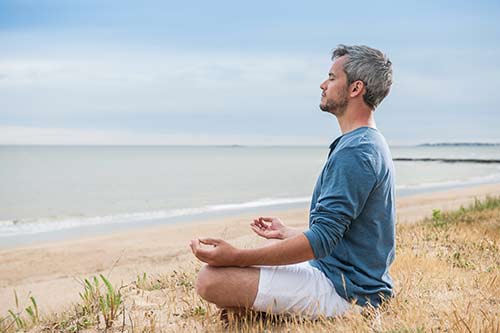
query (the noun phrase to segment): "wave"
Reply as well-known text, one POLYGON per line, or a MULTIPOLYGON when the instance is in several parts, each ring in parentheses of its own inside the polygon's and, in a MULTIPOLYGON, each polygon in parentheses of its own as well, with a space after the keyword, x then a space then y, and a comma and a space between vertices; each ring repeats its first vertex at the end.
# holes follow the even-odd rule
POLYGON ((393 161, 400 162, 433 162, 456 163, 466 163, 487 164, 496 164, 500 163, 500 159, 484 159, 462 158, 393 158, 393 161))
MULTIPOLYGON (((301 203, 306 203, 310 201, 310 196, 305 197, 285 198, 264 198, 252 201, 237 203, 220 204, 210 205, 194 208, 188 208, 164 210, 147 211, 88 217, 89 216, 81 216, 50 217, 29 219, 11 220, 0 221, 0 237, 8 237, 58 231, 82 227, 104 225, 140 223, 142 221, 152 221, 164 219, 169 219, 177 217, 187 217, 210 213, 241 210, 262 207, 301 203)), ((500 172, 486 176, 474 177, 468 179, 397 185, 396 190, 426 190, 451 187, 500 182, 500 172)), ((496 169, 500 170, 500 166, 496 169)))
POLYGON ((7 237, 56 231, 89 226, 118 224, 145 221, 151 221, 161 219, 167 219, 176 217, 193 216, 213 212, 220 212, 279 205, 299 203, 305 203, 309 201, 311 197, 299 197, 297 198, 266 198, 242 203, 210 205, 196 208, 189 208, 128 213, 91 217, 73 216, 57 218, 45 218, 13 220, 0 221, 0 237, 7 237))
POLYGON ((467 179, 459 180, 441 181, 435 182, 431 182, 415 184, 400 185, 396 186, 396 190, 416 190, 438 188, 458 186, 475 185, 489 183, 493 183, 500 182, 500 173, 496 173, 485 176, 472 177, 467 179))

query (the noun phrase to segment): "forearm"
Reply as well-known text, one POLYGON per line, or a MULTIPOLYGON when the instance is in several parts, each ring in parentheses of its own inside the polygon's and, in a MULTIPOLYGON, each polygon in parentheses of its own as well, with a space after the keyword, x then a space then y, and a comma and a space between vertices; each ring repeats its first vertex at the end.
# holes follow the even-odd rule
POLYGON ((314 259, 314 254, 308 240, 302 232, 292 237, 268 246, 251 249, 242 249, 238 250, 237 257, 238 266, 267 265, 282 265, 293 264, 309 260, 314 259))

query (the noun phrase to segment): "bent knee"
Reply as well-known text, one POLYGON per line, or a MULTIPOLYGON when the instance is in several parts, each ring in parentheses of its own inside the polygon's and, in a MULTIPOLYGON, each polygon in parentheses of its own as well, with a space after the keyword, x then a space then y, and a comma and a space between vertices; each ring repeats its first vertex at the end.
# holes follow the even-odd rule
POLYGON ((204 299, 209 302, 213 302, 214 296, 217 292, 217 289, 219 285, 219 277, 220 273, 218 271, 220 269, 206 265, 204 265, 200 270, 197 277, 196 286, 196 290, 199 295, 204 299))

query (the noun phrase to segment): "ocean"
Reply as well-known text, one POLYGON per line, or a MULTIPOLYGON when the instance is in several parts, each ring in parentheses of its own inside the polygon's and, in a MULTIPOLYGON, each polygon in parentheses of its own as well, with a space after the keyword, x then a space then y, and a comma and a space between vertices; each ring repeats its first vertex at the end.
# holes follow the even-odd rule
MULTIPOLYGON (((321 147, 188 146, 0 146, 0 244, 5 246, 58 236, 91 234, 97 231, 107 232, 155 224, 174 223, 191 219, 252 211, 263 216, 269 209, 307 208, 316 179, 327 158, 328 150, 327 146, 321 147)), ((500 163, 479 163, 427 161, 395 161, 397 190, 398 196, 462 186, 500 182, 500 163)), ((500 146, 407 146, 391 147, 393 158, 431 158, 488 160, 500 158, 500 146)))

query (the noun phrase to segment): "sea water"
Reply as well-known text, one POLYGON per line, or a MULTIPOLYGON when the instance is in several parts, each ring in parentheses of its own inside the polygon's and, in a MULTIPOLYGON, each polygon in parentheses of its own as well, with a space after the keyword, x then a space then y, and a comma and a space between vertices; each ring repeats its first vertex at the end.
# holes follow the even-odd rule
MULTIPOLYGON (((262 215, 270 209, 308 207, 315 182, 327 158, 328 150, 327 146, 321 147, 186 146, 0 146, 0 245, 11 244, 24 235, 52 234, 59 231, 92 230, 99 226, 137 227, 149 223, 173 223, 191 218, 251 210, 262 215)), ((420 192, 427 192, 451 187, 500 182, 500 164, 395 161, 397 195, 402 196, 420 192)), ((500 159, 500 146, 475 146, 429 147, 413 146, 409 147, 390 147, 394 158, 500 159)))

